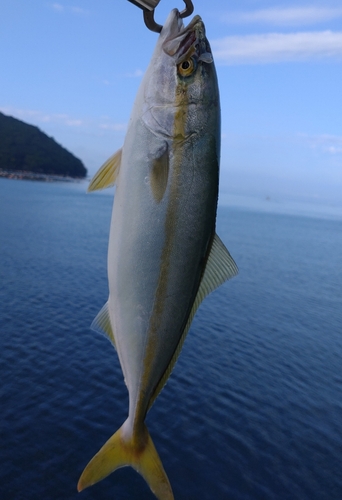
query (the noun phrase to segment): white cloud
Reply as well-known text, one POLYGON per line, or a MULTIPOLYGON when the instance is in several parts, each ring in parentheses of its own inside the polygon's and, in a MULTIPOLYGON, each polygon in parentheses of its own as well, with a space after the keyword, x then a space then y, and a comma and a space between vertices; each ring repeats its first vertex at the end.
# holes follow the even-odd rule
POLYGON ((69 126, 78 127, 84 125, 84 122, 82 120, 78 119, 67 119, 65 122, 65 124, 69 126))
POLYGON ((117 131, 125 131, 127 127, 127 125, 122 123, 101 123, 99 126, 100 128, 104 130, 117 131))
MULTIPOLYGON (((117 76, 121 78, 140 78, 144 75, 144 71, 143 71, 140 69, 133 70, 135 71, 124 73, 119 73, 117 76)), ((112 85, 116 82, 114 80, 104 79, 100 81, 102 84, 107 86, 112 85)))
POLYGON ((64 6, 58 3, 53 3, 51 6, 53 10, 60 12, 64 11, 64 6))
POLYGON ((133 72, 127 73, 126 72, 124 76, 126 77, 133 78, 139 78, 144 75, 144 71, 140 70, 142 69, 137 69, 133 72))
POLYGON ((279 33, 271 33, 254 35, 236 36, 229 36, 221 39, 213 40, 211 43, 214 54, 215 60, 221 64, 268 63, 291 61, 301 61, 323 59, 338 59, 342 57, 342 32, 333 32, 328 30, 317 32, 279 33))
POLYGON ((69 8, 72 13, 82 15, 88 15, 89 13, 89 11, 80 7, 78 7, 74 6, 76 7, 71 7, 69 8))
POLYGON ((74 6, 65 6, 59 3, 55 3, 51 4, 52 9, 56 11, 57 12, 70 12, 77 15, 85 15, 89 14, 89 11, 80 7, 74 6))
POLYGON ((342 8, 320 7, 290 7, 288 8, 274 8, 264 9, 248 12, 233 12, 229 13, 224 16, 224 21, 230 23, 240 23, 245 24, 258 23, 282 26, 292 26, 313 24, 328 21, 342 17, 342 8))
MULTIPOLYGON (((0 111, 6 114, 17 118, 23 120, 31 120, 35 122, 39 122, 46 123, 52 121, 52 115, 49 115, 40 111, 34 110, 24 109, 20 109, 7 106, 3 107, 4 106, 0 107, 0 111)), ((60 115, 55 115, 58 116, 60 115)))
POLYGON ((333 135, 329 134, 323 134, 319 135, 311 136, 304 134, 300 134, 300 137, 302 137, 308 142, 309 146, 313 149, 317 149, 329 154, 332 155, 342 154, 342 136, 333 135))
POLYGON ((341 143, 340 147, 331 146, 327 147, 326 151, 330 153, 331 154, 341 154, 342 152, 342 145, 341 143))
POLYGON ((93 130, 101 131, 105 130, 119 132, 126 131, 127 125, 125 124, 112 122, 108 119, 103 120, 103 117, 98 119, 83 119, 72 117, 64 113, 58 113, 48 114, 37 110, 21 109, 10 107, 0 107, 0 111, 7 115, 9 115, 28 123, 33 124, 37 126, 48 123, 52 126, 57 125, 66 127, 81 128, 84 130, 93 130))
POLYGON ((49 114, 43 112, 38 110, 22 109, 15 108, 11 107, 0 107, 0 111, 11 116, 13 116, 21 120, 36 124, 43 123, 47 123, 60 124, 68 126, 80 126, 85 125, 85 121, 80 119, 76 119, 66 114, 57 113, 49 114))

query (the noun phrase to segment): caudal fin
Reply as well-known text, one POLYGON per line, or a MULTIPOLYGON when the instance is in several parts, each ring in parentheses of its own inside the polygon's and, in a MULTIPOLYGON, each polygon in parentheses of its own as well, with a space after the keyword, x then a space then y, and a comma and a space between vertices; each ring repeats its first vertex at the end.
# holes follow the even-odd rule
POLYGON ((123 430, 124 426, 122 426, 104 445, 88 464, 84 470, 79 480, 77 487, 79 492, 101 480, 117 469, 126 466, 130 466, 142 475, 156 497, 160 500, 174 500, 172 490, 168 479, 162 465, 161 461, 146 427, 144 425, 143 434, 140 439, 135 439, 131 437, 127 439, 123 430))

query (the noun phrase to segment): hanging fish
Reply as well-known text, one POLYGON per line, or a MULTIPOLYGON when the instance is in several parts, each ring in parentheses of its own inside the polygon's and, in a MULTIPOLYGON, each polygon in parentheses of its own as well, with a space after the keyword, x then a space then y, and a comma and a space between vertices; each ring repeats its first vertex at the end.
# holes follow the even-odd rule
POLYGON ((220 146, 220 110, 218 84, 212 55, 201 18, 196 15, 186 28, 176 8, 170 14, 159 36, 154 53, 137 95, 123 147, 108 160, 94 177, 89 187, 92 191, 116 185, 108 251, 109 299, 94 321, 93 328, 105 332, 116 348, 129 394, 128 418, 121 427, 104 445, 84 469, 78 484, 79 491, 101 480, 120 467, 131 466, 143 476, 158 500, 173 500, 171 487, 144 421, 147 413, 169 377, 180 352, 196 311, 203 299, 223 282, 237 274, 237 266, 215 231, 218 190, 220 146))

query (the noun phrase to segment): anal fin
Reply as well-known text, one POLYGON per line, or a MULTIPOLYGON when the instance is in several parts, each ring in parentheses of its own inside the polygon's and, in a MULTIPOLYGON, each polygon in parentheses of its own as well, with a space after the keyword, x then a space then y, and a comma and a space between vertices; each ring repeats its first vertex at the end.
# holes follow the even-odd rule
POLYGON ((102 308, 93 321, 91 325, 91 329, 106 336, 111 342, 116 349, 114 334, 110 319, 108 307, 108 302, 107 302, 102 308))

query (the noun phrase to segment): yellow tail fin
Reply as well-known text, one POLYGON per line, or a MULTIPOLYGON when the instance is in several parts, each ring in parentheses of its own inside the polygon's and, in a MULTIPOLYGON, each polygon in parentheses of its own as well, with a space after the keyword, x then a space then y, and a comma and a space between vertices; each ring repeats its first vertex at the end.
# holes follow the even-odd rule
POLYGON ((160 500, 174 500, 170 484, 152 440, 145 425, 144 425, 142 434, 138 439, 131 437, 126 437, 122 426, 104 445, 88 464, 84 470, 79 480, 77 488, 79 492, 103 479, 118 468, 126 466, 130 466, 142 475, 156 497, 160 500))

